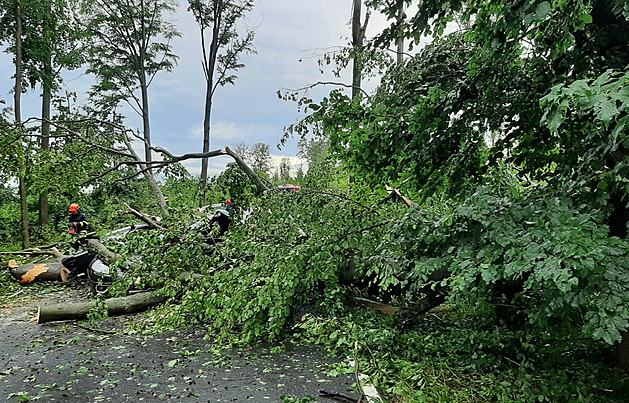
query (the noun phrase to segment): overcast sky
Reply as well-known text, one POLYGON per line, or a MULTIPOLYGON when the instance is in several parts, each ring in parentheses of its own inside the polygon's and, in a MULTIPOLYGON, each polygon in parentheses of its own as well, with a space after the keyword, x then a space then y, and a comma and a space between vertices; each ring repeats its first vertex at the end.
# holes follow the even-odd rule
MULTIPOLYGON (((234 86, 220 87, 215 94, 212 115, 211 150, 244 142, 250 146, 258 142, 268 143, 275 158, 294 157, 297 152, 297 140, 290 141, 281 151, 276 147, 283 133, 283 127, 297 121, 299 117, 296 104, 278 99, 277 91, 281 89, 297 89, 319 81, 332 80, 332 74, 320 75, 316 55, 329 48, 347 45, 351 39, 350 21, 352 0, 257 0, 253 11, 248 15, 247 24, 257 28, 254 43, 258 54, 244 56, 242 60, 246 66, 237 73, 238 78, 234 86)), ((178 13, 171 17, 183 34, 173 42, 174 51, 179 57, 179 64, 172 73, 159 73, 149 89, 151 128, 153 145, 168 148, 174 155, 202 151, 202 127, 204 115, 205 84, 201 64, 201 53, 198 25, 187 9, 187 1, 180 1, 178 13)), ((13 105, 10 91, 14 84, 11 78, 14 72, 11 55, 4 53, 0 55, 0 99, 4 99, 7 105, 13 105)), ((64 76, 68 90, 75 91, 82 97, 92 80, 78 72, 69 72, 64 76)), ((24 96, 22 117, 40 116, 40 96, 36 91, 24 96)), ((210 158, 210 175, 220 173, 231 159, 227 157, 210 158)), ((387 25, 382 16, 371 17, 367 37, 372 36, 387 25)), ((133 128, 141 128, 141 120, 128 111, 126 124, 133 128)), ((200 171, 200 161, 187 161, 185 165, 193 175, 200 171)), ((329 86, 309 92, 317 100, 333 88, 329 86)), ((341 80, 350 84, 350 74, 348 70, 341 80)))

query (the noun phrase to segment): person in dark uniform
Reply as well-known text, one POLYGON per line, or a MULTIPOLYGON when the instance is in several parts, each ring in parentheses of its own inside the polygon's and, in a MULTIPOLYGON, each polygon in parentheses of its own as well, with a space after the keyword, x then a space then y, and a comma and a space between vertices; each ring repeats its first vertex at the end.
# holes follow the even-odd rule
POLYGON ((82 232, 87 232, 89 224, 85 215, 81 212, 78 204, 72 203, 69 208, 70 214, 68 225, 68 232, 73 235, 78 235, 82 232))
POLYGON ((231 214, 225 210, 217 210, 214 214, 210 221, 212 223, 218 223, 220 229, 219 232, 219 236, 221 236, 227 232, 230 224, 231 224, 231 220, 229 216, 231 214))

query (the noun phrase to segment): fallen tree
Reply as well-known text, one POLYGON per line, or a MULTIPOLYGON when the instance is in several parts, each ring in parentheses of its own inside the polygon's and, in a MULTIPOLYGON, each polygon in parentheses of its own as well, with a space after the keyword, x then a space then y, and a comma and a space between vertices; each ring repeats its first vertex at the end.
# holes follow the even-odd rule
MULTIPOLYGON (((165 302, 168 298, 167 296, 159 295, 155 292, 145 292, 123 297, 106 299, 102 302, 106 309, 108 315, 113 315, 139 312, 155 305, 165 302)), ((97 307, 98 303, 94 301, 89 302, 65 303, 46 306, 46 305, 39 306, 36 319, 38 324, 54 321, 82 319, 86 317, 89 312, 97 307)))

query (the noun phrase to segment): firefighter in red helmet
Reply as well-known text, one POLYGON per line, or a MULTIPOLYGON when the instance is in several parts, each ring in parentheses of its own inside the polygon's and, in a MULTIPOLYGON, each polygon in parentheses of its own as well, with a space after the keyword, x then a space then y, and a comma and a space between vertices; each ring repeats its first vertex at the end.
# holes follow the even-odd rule
POLYGON ((69 208, 70 214, 68 225, 68 232, 73 235, 77 235, 84 231, 88 231, 88 222, 86 216, 81 212, 78 204, 72 203, 69 208))

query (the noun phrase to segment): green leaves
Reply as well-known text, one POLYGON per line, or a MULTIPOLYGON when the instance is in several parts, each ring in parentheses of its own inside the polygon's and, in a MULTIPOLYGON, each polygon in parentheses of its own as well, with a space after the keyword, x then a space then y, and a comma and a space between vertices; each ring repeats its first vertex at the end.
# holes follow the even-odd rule
POLYGON ((626 261, 629 251, 628 241, 608 237, 608 229, 602 223, 604 217, 600 211, 575 206, 568 198, 536 198, 527 193, 523 199, 498 197, 489 189, 481 188, 462 203, 445 220, 442 212, 419 211, 408 214, 389 236, 389 243, 379 245, 379 253, 394 257, 405 265, 404 281, 412 285, 410 289, 410 299, 421 298, 422 287, 438 270, 448 270, 449 276, 445 281, 450 287, 450 296, 455 299, 466 298, 475 290, 476 297, 487 298, 494 290, 508 284, 528 297, 533 306, 527 313, 531 324, 542 327, 549 325, 549 318, 559 318, 587 313, 581 329, 588 335, 608 341, 618 341, 619 333, 627 328, 624 303, 629 300, 629 266, 626 261), (443 226, 444 221, 452 221, 452 226, 443 226), (608 319, 617 316, 621 319, 608 319))

